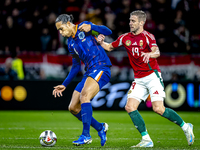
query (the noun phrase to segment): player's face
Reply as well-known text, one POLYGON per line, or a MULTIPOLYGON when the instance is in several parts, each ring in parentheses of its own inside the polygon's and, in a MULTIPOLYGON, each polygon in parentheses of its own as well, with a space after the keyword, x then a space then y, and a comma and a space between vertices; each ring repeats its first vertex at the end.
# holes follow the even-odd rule
POLYGON ((129 19, 130 20, 129 24, 130 28, 130 31, 135 33, 139 30, 140 26, 140 23, 137 16, 133 15, 131 15, 129 19))
POLYGON ((72 27, 70 23, 71 22, 65 23, 67 24, 62 24, 61 20, 60 22, 57 22, 56 25, 57 30, 59 30, 60 34, 64 37, 68 37, 72 36, 72 27))

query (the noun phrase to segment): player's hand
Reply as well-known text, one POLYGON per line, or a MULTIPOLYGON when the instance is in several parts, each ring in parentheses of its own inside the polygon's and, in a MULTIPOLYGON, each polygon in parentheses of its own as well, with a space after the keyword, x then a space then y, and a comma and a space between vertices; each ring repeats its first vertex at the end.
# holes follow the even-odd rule
POLYGON ((82 24, 81 27, 80 25, 78 29, 81 31, 85 32, 89 32, 91 29, 91 25, 89 24, 82 24))
POLYGON ((99 34, 97 38, 97 42, 100 44, 104 41, 105 37, 103 34, 99 34))
POLYGON ((57 85, 59 86, 55 86, 52 94, 53 94, 56 99, 57 95, 58 97, 62 96, 62 92, 67 88, 63 85, 57 85))
POLYGON ((144 63, 148 63, 149 62, 150 54, 151 53, 147 53, 141 52, 141 57, 143 57, 143 59, 144 63))

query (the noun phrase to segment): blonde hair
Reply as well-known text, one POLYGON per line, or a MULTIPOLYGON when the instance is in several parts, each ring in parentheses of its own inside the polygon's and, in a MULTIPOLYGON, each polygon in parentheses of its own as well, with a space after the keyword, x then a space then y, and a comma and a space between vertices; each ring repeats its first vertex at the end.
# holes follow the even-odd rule
POLYGON ((139 21, 143 21, 145 24, 146 20, 146 13, 144 11, 140 10, 137 10, 132 12, 131 11, 130 16, 134 15, 137 16, 139 21))

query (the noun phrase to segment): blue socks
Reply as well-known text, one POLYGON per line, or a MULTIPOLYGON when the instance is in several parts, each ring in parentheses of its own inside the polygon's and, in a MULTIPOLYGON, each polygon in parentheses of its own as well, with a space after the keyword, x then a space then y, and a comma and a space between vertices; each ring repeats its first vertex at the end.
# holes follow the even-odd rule
MULTIPOLYGON (((85 124, 86 128, 85 128, 83 124, 83 129, 85 133, 84 127, 86 130, 88 129, 88 132, 87 130, 86 133, 87 135, 89 132, 90 126, 91 125, 92 127, 98 131, 102 130, 102 126, 103 127, 101 123, 100 123, 95 119, 92 117, 92 108, 91 103, 85 103, 81 104, 81 106, 82 110, 77 114, 76 115, 72 114, 81 121, 82 121, 84 117, 86 118, 87 114, 86 117, 85 115, 81 116, 81 114, 84 114, 86 110, 86 114, 88 110, 89 115, 90 113, 91 115, 88 119, 88 120, 89 122, 85 124), (91 121, 89 121, 89 120, 91 117, 91 121), (88 123, 90 122, 90 125, 88 123), (89 125, 89 129, 88 126, 89 125)), ((83 135, 84 135, 86 136, 84 132, 83 135)), ((84 122, 83 123, 84 125, 84 122)))
POLYGON ((81 105, 81 113, 83 125, 83 130, 82 135, 84 135, 88 137, 90 136, 90 128, 92 116, 92 111, 93 113, 91 103, 84 103, 82 104, 81 105))

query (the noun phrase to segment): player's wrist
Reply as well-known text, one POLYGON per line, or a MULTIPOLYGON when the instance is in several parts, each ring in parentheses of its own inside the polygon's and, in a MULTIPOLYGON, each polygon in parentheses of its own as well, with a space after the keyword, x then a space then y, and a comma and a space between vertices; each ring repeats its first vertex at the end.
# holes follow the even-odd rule
POLYGON ((62 83, 62 84, 66 89, 66 83, 62 83))

